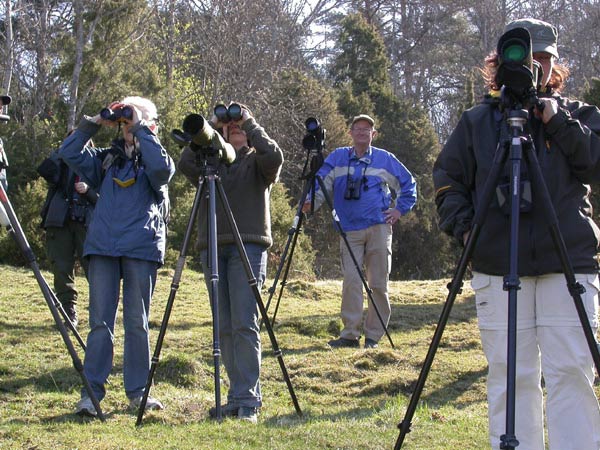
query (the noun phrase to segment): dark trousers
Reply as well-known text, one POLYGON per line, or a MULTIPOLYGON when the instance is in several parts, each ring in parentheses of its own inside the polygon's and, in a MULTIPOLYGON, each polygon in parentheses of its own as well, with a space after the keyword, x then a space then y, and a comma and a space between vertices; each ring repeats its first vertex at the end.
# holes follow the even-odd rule
POLYGON ((86 234, 86 229, 83 223, 67 220, 65 227, 48 227, 46 230, 46 236, 47 254, 50 261, 54 278, 54 289, 57 297, 63 306, 71 303, 76 305, 78 294, 75 285, 74 265, 77 257, 82 265, 87 278, 88 268, 88 262, 87 258, 83 258, 83 245, 86 234))

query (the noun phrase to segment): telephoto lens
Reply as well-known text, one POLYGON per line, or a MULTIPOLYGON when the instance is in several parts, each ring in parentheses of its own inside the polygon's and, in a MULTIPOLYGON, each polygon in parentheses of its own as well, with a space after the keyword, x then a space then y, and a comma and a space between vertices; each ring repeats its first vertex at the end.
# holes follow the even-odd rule
POLYGON ((312 133, 317 131, 319 129, 320 125, 318 119, 313 117, 309 117, 305 122, 305 126, 307 131, 312 133))

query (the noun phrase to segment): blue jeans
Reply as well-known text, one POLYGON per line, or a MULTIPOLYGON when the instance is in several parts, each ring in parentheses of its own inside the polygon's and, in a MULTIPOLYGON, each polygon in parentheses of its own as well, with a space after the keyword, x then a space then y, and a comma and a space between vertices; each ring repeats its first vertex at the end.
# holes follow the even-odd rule
MULTIPOLYGON (((261 361, 261 346, 258 322, 258 309, 256 300, 251 290, 241 257, 235 245, 224 245, 218 247, 218 291, 219 335, 222 358, 230 383, 228 394, 228 402, 239 406, 260 407, 262 403, 259 380, 261 361)), ((265 246, 254 244, 244 244, 253 273, 260 289, 266 277, 267 252, 265 246)), ((206 283, 210 291, 210 269, 208 265, 208 251, 202 251, 201 256, 206 283)))
POLYGON ((152 294, 155 286, 158 263, 154 262, 124 257, 110 257, 91 254, 89 266, 89 315, 90 331, 87 338, 87 348, 84 361, 84 373, 99 401, 103 399, 106 393, 105 384, 112 368, 114 351, 114 329, 119 300, 121 277, 123 280, 123 314, 124 336, 123 373, 125 391, 128 398, 132 399, 143 394, 150 366, 149 322, 149 311, 152 294))

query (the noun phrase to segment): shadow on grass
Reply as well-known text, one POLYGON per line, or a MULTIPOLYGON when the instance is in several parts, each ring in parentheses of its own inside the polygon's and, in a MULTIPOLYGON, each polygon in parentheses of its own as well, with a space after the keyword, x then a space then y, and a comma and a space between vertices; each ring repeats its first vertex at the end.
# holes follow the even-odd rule
POLYGON ((371 417, 379 413, 386 402, 382 401, 372 406, 349 409, 335 413, 317 413, 314 408, 303 409, 303 415, 301 416, 294 412, 287 414, 281 414, 261 421, 259 417, 259 422, 269 427, 274 427, 281 428, 281 426, 286 426, 291 427, 304 425, 308 421, 324 421, 335 422, 347 420, 354 421, 371 417))
MULTIPOLYGON (((392 304, 392 311, 389 325, 389 329, 407 332, 420 329, 424 326, 438 323, 444 304, 392 304)), ((469 299, 466 301, 455 301, 452 307, 448 320, 448 325, 452 326, 452 323, 462 323, 469 322, 476 319, 476 310, 474 305, 469 299)))
MULTIPOLYGON (((388 331, 411 332, 433 324, 437 324, 444 306, 442 303, 414 304, 391 304, 392 313, 388 327, 388 331)), ((316 314, 300 316, 294 316, 277 319, 274 328, 276 334, 288 332, 309 336, 327 337, 337 335, 335 322, 339 321, 339 312, 334 314, 316 314)), ((476 319, 476 310, 470 298, 468 299, 454 302, 448 321, 449 327, 454 323, 463 323, 472 321, 476 319)), ((365 302, 365 312, 368 306, 365 302)))
MULTIPOLYGON (((487 374, 487 367, 475 371, 463 372, 457 379, 443 385, 434 390, 428 391, 427 395, 421 397, 422 399, 433 405, 438 406, 454 402, 464 393, 471 389, 475 384, 483 381, 487 374)), ((461 404, 467 404, 479 402, 474 400, 461 402, 461 404)))
POLYGON ((0 392, 11 393, 17 393, 20 389, 31 386, 38 392, 43 392, 70 391, 77 387, 82 386, 82 381, 78 371, 73 367, 65 367, 60 369, 45 373, 38 376, 26 377, 19 377, 15 370, 7 369, 2 370, 10 377, 0 380, 0 392))

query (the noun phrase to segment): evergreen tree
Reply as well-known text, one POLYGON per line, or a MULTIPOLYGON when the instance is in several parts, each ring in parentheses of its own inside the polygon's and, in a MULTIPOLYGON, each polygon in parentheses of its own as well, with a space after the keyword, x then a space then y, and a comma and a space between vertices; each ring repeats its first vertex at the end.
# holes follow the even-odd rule
POLYGON ((450 266, 452 257, 449 250, 449 242, 439 232, 436 225, 436 215, 431 174, 434 159, 440 148, 432 124, 423 108, 413 106, 410 102, 395 96, 392 92, 388 74, 389 62, 385 54, 385 45, 376 29, 360 15, 354 13, 341 21, 340 42, 340 52, 335 58, 330 70, 334 85, 338 87, 339 108, 349 121, 355 115, 362 113, 372 114, 376 118, 378 133, 372 145, 391 151, 409 169, 418 182, 418 203, 414 210, 394 227, 392 276, 397 278, 434 277, 446 273, 450 266))

